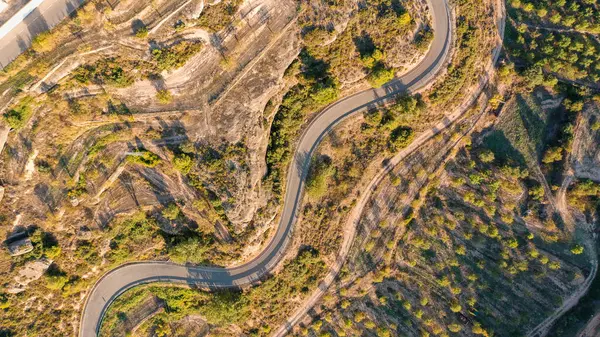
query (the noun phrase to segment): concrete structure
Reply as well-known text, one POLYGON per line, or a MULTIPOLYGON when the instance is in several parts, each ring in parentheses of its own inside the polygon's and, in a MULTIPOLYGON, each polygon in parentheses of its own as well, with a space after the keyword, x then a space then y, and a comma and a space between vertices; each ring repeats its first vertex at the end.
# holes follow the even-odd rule
POLYGON ((6 243, 7 248, 11 256, 17 256, 25 254, 32 251, 33 250, 33 246, 29 237, 25 237, 20 239, 19 239, 6 243))
POLYGON ((0 0, 0 13, 1 13, 9 7, 9 5, 4 1, 0 0))
POLYGON ((4 68, 12 61, 31 46, 32 41, 37 35, 54 27, 79 7, 85 0, 31 0, 14 15, 0 27, 0 69, 4 68))

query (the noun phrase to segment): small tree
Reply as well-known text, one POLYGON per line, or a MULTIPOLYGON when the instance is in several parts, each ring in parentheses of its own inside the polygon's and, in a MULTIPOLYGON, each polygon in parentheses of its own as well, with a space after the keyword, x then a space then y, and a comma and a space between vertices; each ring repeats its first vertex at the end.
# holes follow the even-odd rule
POLYGON ((177 169, 182 173, 184 174, 188 174, 191 170, 194 164, 192 159, 189 155, 185 154, 180 154, 182 155, 177 155, 173 160, 173 166, 177 169))
POLYGON ((165 104, 167 104, 171 102, 172 100, 172 95, 169 90, 164 89, 162 90, 157 91, 156 96, 160 103, 165 104))
POLYGON ((373 67, 371 74, 367 78, 368 82, 370 83, 373 88, 378 88, 382 86, 393 79, 395 75, 394 69, 387 69, 383 64, 379 63, 373 67))
POLYGON ((456 301, 453 301, 450 307, 451 311, 455 313, 461 312, 462 308, 459 302, 455 300, 456 301))
POLYGON ((544 187, 538 184, 530 189, 529 194, 534 200, 542 200, 545 195, 545 192, 544 187))
POLYGON ((484 150, 479 154, 479 158, 482 162, 486 163, 490 163, 494 161, 495 157, 493 152, 490 150, 484 150))
POLYGON ((181 212, 180 208, 174 203, 170 203, 167 207, 163 209, 161 213, 162 213, 163 217, 170 220, 175 220, 180 216, 181 212))
POLYGON ((500 94, 495 94, 489 101, 490 107, 495 110, 496 109, 500 106, 501 103, 504 103, 503 96, 500 94))
POLYGON ((475 334, 482 335, 484 335, 488 333, 484 330, 479 322, 475 322, 472 328, 472 332, 475 334))
POLYGON ((448 330, 452 332, 457 333, 461 331, 463 327, 458 324, 451 324, 449 325, 448 326, 448 330))
POLYGON ((542 161, 547 164, 552 163, 559 161, 561 161, 563 157, 562 153, 564 148, 560 147, 552 147, 548 149, 545 151, 542 161))
POLYGON ((571 252, 575 255, 579 255, 583 253, 584 251, 584 247, 578 244, 576 244, 571 248, 571 252))
POLYGON ((143 39, 147 37, 149 33, 149 32, 146 26, 142 26, 136 30, 135 35, 138 38, 143 39))

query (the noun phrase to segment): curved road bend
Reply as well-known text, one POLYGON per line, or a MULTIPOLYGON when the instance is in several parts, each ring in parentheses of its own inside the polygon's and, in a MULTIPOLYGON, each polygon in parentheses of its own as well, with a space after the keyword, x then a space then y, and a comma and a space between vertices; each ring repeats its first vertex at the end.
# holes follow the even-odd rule
POLYGON ((402 77, 393 80, 381 88, 367 90, 341 100, 321 112, 310 124, 302 136, 296 150, 295 158, 289 168, 285 198, 280 223, 274 236, 265 249, 258 256, 248 263, 230 268, 223 268, 179 265, 167 262, 140 262, 123 265, 105 274, 96 284, 88 296, 83 312, 79 333, 80 337, 97 337, 104 313, 112 301, 125 291, 135 286, 151 282, 182 283, 195 286, 214 288, 226 288, 237 287, 255 282, 275 267, 282 257, 289 241, 296 218, 296 209, 301 201, 305 178, 308 171, 311 156, 320 142, 333 127, 348 117, 389 101, 399 92, 413 92, 427 85, 444 65, 449 52, 452 38, 451 34, 450 11, 446 0, 427 0, 431 12, 434 31, 434 37, 431 47, 422 62, 402 77))

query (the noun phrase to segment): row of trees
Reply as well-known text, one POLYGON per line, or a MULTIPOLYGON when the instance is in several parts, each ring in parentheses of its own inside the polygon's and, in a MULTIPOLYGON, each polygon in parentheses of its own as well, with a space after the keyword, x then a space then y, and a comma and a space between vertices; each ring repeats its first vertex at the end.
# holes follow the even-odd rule
POLYGON ((576 0, 567 2, 567 0, 544 1, 540 0, 512 0, 509 5, 516 11, 519 16, 520 22, 525 20, 543 25, 573 28, 579 31, 592 33, 596 34, 600 32, 600 11, 598 11, 596 4, 596 0, 576 0))

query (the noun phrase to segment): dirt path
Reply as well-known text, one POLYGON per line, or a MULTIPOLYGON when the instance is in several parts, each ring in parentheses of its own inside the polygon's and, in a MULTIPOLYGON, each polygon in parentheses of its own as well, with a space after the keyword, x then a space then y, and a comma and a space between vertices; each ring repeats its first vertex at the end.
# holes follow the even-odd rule
MULTIPOLYGON (((527 334, 527 337, 545 337, 555 322, 578 303, 581 297, 585 295, 596 276, 598 268, 598 261, 595 242, 596 235, 592 224, 582 223, 578 224, 569 209, 566 196, 569 187, 575 178, 573 174, 573 164, 570 152, 565 161, 568 165, 567 172, 559 189, 555 199, 549 193, 548 198, 558 211, 568 227, 570 231, 574 231, 577 225, 583 226, 591 235, 586 235, 584 244, 586 252, 591 260, 591 269, 590 273, 577 291, 567 298, 560 307, 555 310, 552 314, 527 334)), ((535 165, 545 189, 548 184, 538 165, 535 165)), ((573 149, 578 143, 577 136, 573 144, 573 149)))
POLYGON ((577 334, 577 337, 593 337, 598 336, 598 332, 600 324, 600 314, 595 316, 594 316, 587 324, 584 329, 577 334))
POLYGON ((0 124, 0 155, 6 143, 10 129, 8 126, 5 126, 0 124))
MULTIPOLYGON (((580 298, 586 294, 597 273, 598 265, 598 261, 595 246, 595 234, 594 237, 590 237, 584 242, 585 250, 591 258, 591 271, 579 289, 565 300, 564 300, 562 305, 558 308, 552 314, 527 334, 527 337, 541 337, 546 336, 553 324, 563 315, 577 304, 580 298)), ((567 207, 566 198, 566 192, 570 184, 573 179, 573 175, 568 175, 564 180, 558 193, 556 206, 560 213, 568 216, 563 218, 566 222, 569 217, 573 222, 572 216, 567 207)), ((586 225, 586 229, 590 230, 590 225, 586 225)))

